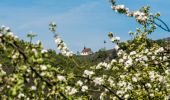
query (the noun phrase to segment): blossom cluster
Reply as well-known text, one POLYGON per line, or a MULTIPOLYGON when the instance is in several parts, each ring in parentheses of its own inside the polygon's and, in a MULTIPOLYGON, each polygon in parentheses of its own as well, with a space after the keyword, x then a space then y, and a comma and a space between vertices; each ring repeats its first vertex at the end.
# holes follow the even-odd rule
MULTIPOLYGON (((2 33, 12 37, 14 37, 13 31, 12 33, 10 29, 10 28, 3 25, 0 27, 0 36, 2 36, 2 33)), ((16 37, 16 36, 15 35, 15 37, 16 37)))
MULTIPOLYGON (((110 40, 116 44, 117 57, 116 59, 112 59, 111 62, 107 63, 105 62, 101 62, 90 70, 85 70, 83 75, 84 77, 88 77, 91 81, 91 82, 96 88, 96 86, 100 87, 98 89, 102 91, 100 95, 100 99, 104 99, 110 91, 109 92, 108 88, 114 91, 115 91, 115 95, 110 98, 115 99, 121 98, 126 100, 132 98, 145 98, 145 96, 150 98, 155 99, 155 97, 163 98, 164 99, 169 98, 169 94, 170 86, 170 80, 169 76, 170 74, 170 70, 169 66, 170 64, 168 60, 170 56, 166 55, 163 55, 165 50, 164 48, 157 45, 155 45, 152 47, 146 47, 147 44, 142 42, 141 45, 138 45, 139 48, 130 50, 122 50, 119 43, 120 39, 115 36, 110 32, 109 35, 110 40), (104 86, 108 87, 103 90, 102 86, 104 86), (166 92, 162 94, 162 91, 166 92), (101 73, 103 74, 98 74, 101 73)), ((83 81, 78 81, 77 83, 81 86, 83 85, 83 81)), ((138 38, 145 38, 141 36, 142 37, 135 37, 138 38)), ((129 46, 130 44, 127 43, 129 46)), ((136 45, 133 46, 136 47, 136 45)), ((127 47, 130 48, 130 46, 127 47)))
MULTIPOLYGON (((109 36, 110 40, 114 43, 116 43, 117 58, 110 60, 112 61, 107 63, 105 62, 101 62, 97 65, 88 69, 82 70, 83 72, 82 76, 79 76, 84 79, 76 79, 75 74, 69 79, 69 72, 67 77, 63 74, 59 74, 59 72, 55 73, 55 70, 53 69, 50 70, 51 66, 45 64, 35 65, 34 71, 33 70, 26 65, 21 65, 23 66, 17 69, 21 72, 26 73, 26 77, 25 81, 30 83, 29 91, 37 91, 39 88, 37 84, 38 80, 36 80, 35 76, 36 76, 34 72, 35 70, 39 71, 40 75, 43 80, 50 79, 49 82, 53 83, 57 82, 59 87, 60 93, 62 91, 65 95, 69 97, 73 97, 80 93, 87 95, 91 95, 89 91, 92 91, 93 89, 97 89, 97 91, 100 91, 100 99, 105 99, 108 95, 112 95, 110 98, 113 99, 121 98, 122 99, 139 98, 139 97, 143 98, 147 96, 154 99, 157 95, 158 97, 167 98, 170 90, 170 81, 169 77, 170 75, 170 71, 168 59, 170 58, 169 55, 162 55, 166 49, 157 45, 152 46, 154 47, 147 48, 145 43, 142 42, 141 45, 137 45, 140 48, 127 50, 122 50, 119 44, 120 38, 115 36, 110 31, 109 36), (28 79, 29 75, 35 78, 36 83, 31 83, 31 79, 28 79), (75 79, 75 85, 69 85, 67 82, 72 80, 75 79), (57 78, 53 78, 54 75, 57 78), (113 96, 112 91, 114 91, 113 96)), ((23 79, 22 74, 18 73, 14 74, 10 80, 10 82, 15 82, 20 80, 18 79, 23 79)), ((46 53, 46 50, 38 50, 35 48, 31 48, 31 51, 35 53, 37 58, 42 53, 46 53)), ((28 98, 30 95, 20 92, 14 93, 14 95, 17 95, 17 98, 28 98)), ((0 64, 0 69, 1 73, 0 76, 2 80, 6 72, 2 69, 0 64)), ((127 43, 128 48, 136 48, 135 40, 133 44, 127 43)), ((19 55, 18 51, 17 53, 12 53, 13 55, 12 59, 19 59, 19 55)), ((12 85, 7 83, 7 88, 13 88, 10 90, 14 91, 15 89, 12 85)), ((59 45, 62 41, 59 37, 55 40, 59 45)), ((50 93, 57 93, 54 86, 50 93)), ((1 89, 0 91, 4 90, 5 88, 1 89)), ((135 38, 141 38, 140 36, 135 38)))
POLYGON ((68 48, 62 39, 57 35, 55 37, 55 43, 57 44, 57 48, 60 50, 63 55, 68 56, 68 57, 73 56, 73 52, 68 49, 68 48))
MULTIPOLYGON (((69 95, 73 95, 79 91, 84 92, 91 89, 88 89, 93 85, 94 87, 98 86, 98 91, 102 91, 100 95, 100 100, 108 96, 106 95, 114 90, 116 94, 111 98, 114 99, 119 98, 124 99, 135 98, 139 98, 141 95, 145 97, 153 98, 159 94, 161 94, 162 99, 163 98, 167 98, 165 97, 169 96, 161 92, 161 88, 166 88, 166 93, 168 94, 170 89, 169 82, 170 82, 169 75, 170 67, 169 69, 169 64, 168 60, 169 56, 165 55, 160 55, 164 52, 164 48, 157 45, 148 48, 146 42, 144 41, 146 38, 143 34, 140 35, 133 40, 138 40, 133 43, 134 44, 128 43, 126 43, 127 47, 130 50, 125 50, 121 49, 120 44, 120 37, 114 36, 112 32, 109 32, 108 36, 113 43, 115 43, 115 48, 117 53, 117 57, 116 59, 112 59, 111 62, 107 63, 105 62, 101 62, 94 67, 91 67, 91 69, 87 69, 83 71, 83 75, 84 79, 80 80, 76 83, 80 88, 81 89, 74 87, 67 87, 66 91, 67 91, 69 95), (162 68, 163 74, 160 69, 159 71, 160 66, 164 66, 163 70, 162 68), (89 86, 85 85, 83 85, 88 83, 90 83, 89 86), (140 48, 136 48, 137 45, 140 48), (103 92, 103 87, 104 87, 104 91, 103 92), (159 86, 163 85, 163 87, 159 86), (141 44, 138 43, 141 42, 141 44), (111 73, 109 74, 106 73, 111 73), (142 88, 145 87, 144 89, 142 88), (155 90, 156 87, 156 92, 155 90), (148 93, 146 94, 143 93, 148 93)), ((144 22, 148 19, 147 18, 143 12, 137 11, 129 14, 129 10, 122 5, 119 5, 114 8, 115 10, 116 8, 118 12, 124 12, 129 16, 134 16, 137 20, 138 21, 144 22)))
POLYGON ((88 90, 88 86, 83 84, 84 83, 80 80, 79 79, 76 83, 76 85, 81 87, 81 91, 84 92, 86 92, 88 90))
MULTIPOLYGON (((15 37, 8 27, 2 26, 0 29, 0 47, 2 54, 4 53, 9 58, 11 62, 8 62, 15 68, 11 67, 13 71, 11 73, 7 73, 4 68, 6 64, 0 61, 0 83, 3 87, 0 87, 0 98, 5 99, 24 99, 28 100, 33 99, 43 99, 45 98, 50 100, 52 99, 63 100, 67 99, 74 100, 87 100, 91 99, 98 100, 98 99, 105 100, 123 100, 136 99, 142 100, 144 99, 149 100, 153 100, 157 99, 161 100, 165 99, 169 99, 170 89, 170 61, 169 63, 170 55, 167 53, 165 48, 158 45, 149 41, 146 35, 143 31, 130 42, 125 42, 126 49, 122 49, 120 45, 120 37, 115 36, 110 31, 108 35, 111 41, 111 42, 115 43, 116 57, 109 62, 101 62, 96 65, 87 67, 82 66, 79 68, 75 67, 73 68, 69 66, 69 72, 65 66, 61 68, 57 66, 53 66, 44 59, 47 52, 47 51, 42 49, 42 48, 39 42, 38 45, 33 45, 26 42, 22 48, 15 43, 21 42, 10 37, 15 37), (153 45, 149 46, 148 47, 148 42, 153 45)), ((146 14, 142 12, 138 11, 134 12, 130 12, 124 5, 117 5, 116 6, 114 2, 112 8, 118 12, 127 14, 127 16, 131 16, 136 18, 138 22, 145 23, 147 19, 146 14)), ((56 33, 56 24, 51 22, 50 26, 50 30, 54 33, 55 37, 55 42, 58 48, 62 54, 69 57, 73 55, 61 38, 56 33)))
POLYGON ((57 48, 61 51, 62 54, 69 57, 73 56, 73 52, 69 50, 67 46, 61 38, 62 37, 58 37, 60 36, 54 32, 56 32, 56 25, 57 27, 56 23, 53 22, 49 24, 49 29, 54 33, 55 43, 57 44, 57 48))
POLYGON ((68 86, 67 85, 65 92, 69 94, 67 95, 72 95, 78 92, 76 88, 68 86))
MULTIPOLYGON (((138 22, 142 24, 146 23, 148 17, 147 16, 144 12, 138 11, 131 12, 128 7, 127 9, 125 6, 126 5, 116 5, 116 3, 113 3, 115 4, 110 7, 117 12, 125 14, 130 17, 135 17, 138 22)), ((114 0, 114 2, 115 2, 115 1, 114 0)))
POLYGON ((145 23, 147 21, 147 17, 145 13, 140 11, 136 11, 132 13, 134 14, 133 15, 137 20, 138 21, 142 23, 145 23))

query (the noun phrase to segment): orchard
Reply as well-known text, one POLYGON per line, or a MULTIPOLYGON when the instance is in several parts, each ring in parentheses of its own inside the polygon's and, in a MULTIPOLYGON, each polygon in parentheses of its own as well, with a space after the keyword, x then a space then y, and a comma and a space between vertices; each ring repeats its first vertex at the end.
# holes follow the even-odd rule
POLYGON ((109 62, 101 62, 95 65, 88 66, 83 66, 82 64, 78 63, 72 51, 68 48, 66 44, 62 39, 56 32, 56 27, 57 25, 53 22, 49 24, 49 29, 54 35, 54 41, 61 52, 60 59, 65 59, 69 66, 63 66, 60 64, 55 65, 50 63, 50 55, 49 51, 44 49, 40 41, 39 43, 33 44, 31 39, 35 37, 35 35, 31 33, 27 35, 30 39, 30 42, 26 42, 22 40, 15 36, 9 28, 5 26, 0 26, 0 55, 9 60, 11 62, 0 61, 0 99, 3 100, 166 100, 170 99, 170 53, 168 48, 162 47, 158 44, 149 40, 148 35, 156 31, 156 25, 166 31, 170 30, 159 25, 154 21, 159 19, 160 13, 152 14, 149 11, 149 6, 142 7, 140 10, 132 11, 124 5, 118 5, 115 0, 111 0, 111 9, 117 13, 130 17, 134 18, 141 26, 140 28, 136 28, 136 32, 129 32, 133 39, 124 43, 124 47, 127 49, 122 49, 121 45, 121 41, 120 37, 116 36, 111 32, 108 33, 108 37, 115 45, 116 55, 117 57, 109 62))

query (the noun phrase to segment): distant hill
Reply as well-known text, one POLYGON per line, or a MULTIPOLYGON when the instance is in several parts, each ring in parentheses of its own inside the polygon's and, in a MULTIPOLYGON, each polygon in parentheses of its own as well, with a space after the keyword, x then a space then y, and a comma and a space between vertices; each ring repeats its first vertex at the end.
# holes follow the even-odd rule
MULTIPOLYGON (((114 49, 107 50, 101 49, 100 50, 90 55, 84 56, 80 56, 82 55, 77 56, 78 59, 81 59, 81 61, 86 61, 90 63, 96 64, 102 61, 103 63, 103 61, 107 62, 111 60, 112 59, 117 57, 116 52, 116 50, 114 49)), ((167 46, 170 50, 170 37, 165 38, 156 40, 150 40, 157 43, 161 46, 167 48, 167 46)), ((125 49, 123 46, 122 49, 125 49)), ((124 42, 121 43, 124 44, 124 42)))
POLYGON ((170 43, 170 37, 165 38, 161 39, 168 43, 170 43))

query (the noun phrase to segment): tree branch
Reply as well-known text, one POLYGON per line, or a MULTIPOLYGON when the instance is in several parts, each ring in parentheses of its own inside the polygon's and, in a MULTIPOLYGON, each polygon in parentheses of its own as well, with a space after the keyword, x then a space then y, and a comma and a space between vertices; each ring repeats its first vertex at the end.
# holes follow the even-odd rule
MULTIPOLYGON (((13 47, 15 49, 22 55, 24 59, 24 63, 28 63, 29 65, 30 61, 29 63, 28 58, 24 51, 20 48, 18 44, 14 41, 13 43, 9 42, 5 42, 7 43, 13 47)), ((53 85, 43 78, 32 66, 29 66, 34 73, 43 81, 50 87, 54 86, 53 85)), ((65 100, 68 99, 60 90, 59 93, 65 100)), ((5 41, 5 40, 4 39, 4 41, 5 41)))
MULTIPOLYGON (((109 90, 109 92, 116 96, 119 100, 124 100, 116 94, 115 91, 111 90, 110 88, 105 85, 100 85, 103 87, 108 90, 109 90)), ((90 81, 94 81, 91 79, 86 77, 80 76, 74 76, 77 77, 89 80, 90 81)))

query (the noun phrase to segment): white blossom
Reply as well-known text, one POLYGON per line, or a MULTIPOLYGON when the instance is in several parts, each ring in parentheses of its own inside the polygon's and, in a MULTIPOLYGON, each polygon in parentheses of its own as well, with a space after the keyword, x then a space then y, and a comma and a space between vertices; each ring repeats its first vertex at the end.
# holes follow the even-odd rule
POLYGON ((60 44, 62 42, 61 38, 55 38, 55 42, 58 44, 60 44))
POLYGON ((151 57, 153 61, 156 57, 154 56, 153 56, 151 57))
POLYGON ((150 88, 152 87, 150 83, 147 83, 144 85, 150 88))
POLYGON ((114 59, 112 59, 111 64, 111 65, 115 63, 116 62, 118 62, 114 59))
POLYGON ((123 63, 125 61, 123 59, 119 59, 119 63, 123 63))
POLYGON ((43 49, 42 51, 41 49, 41 53, 47 53, 47 50, 43 49))
POLYGON ((158 78, 158 79, 160 82, 164 82, 165 81, 163 76, 159 75, 158 78))
POLYGON ((36 90, 37 89, 36 86, 31 86, 31 90, 36 90))
POLYGON ((120 78, 124 79, 125 77, 125 75, 120 75, 120 78))
POLYGON ((13 32, 8 32, 7 34, 8 36, 12 36, 13 37, 14 36, 13 32))
POLYGON ((142 56, 140 59, 140 61, 148 61, 148 57, 146 56, 142 56))
POLYGON ((112 41, 113 42, 120 41, 120 37, 113 37, 109 39, 112 41))
POLYGON ((19 93, 18 96, 18 98, 26 97, 25 96, 23 93, 19 93))
POLYGON ((168 70, 165 70, 165 72, 168 76, 170 73, 170 69, 166 69, 168 70))
POLYGON ((128 8, 124 8, 126 7, 123 5, 112 5, 112 7, 111 8, 117 12, 123 13, 127 15, 128 16, 132 17, 132 16, 136 18, 136 20, 142 23, 146 22, 147 18, 147 16, 145 15, 146 14, 140 11, 130 12, 128 8))
POLYGON ((7 85, 8 90, 10 88, 12 87, 9 85, 7 85))
POLYGON ((147 49, 146 48, 144 52, 147 53, 150 51, 147 49))
POLYGON ((120 48, 116 43, 115 48, 117 50, 120 48))
POLYGON ((107 94, 104 92, 103 91, 100 95, 100 100, 103 100, 105 95, 107 94))
POLYGON ((73 54, 72 52, 71 52, 67 52, 65 55, 69 57, 74 55, 73 54))
POLYGON ((10 28, 9 27, 5 27, 5 30, 10 30, 10 28))
POLYGON ((99 85, 103 84, 104 80, 100 77, 97 77, 92 81, 96 84, 94 85, 99 85))
POLYGON ((87 77, 86 76, 92 77, 91 76, 95 73, 93 71, 85 70, 83 76, 87 77))
POLYGON ((136 51, 132 51, 131 53, 130 51, 130 55, 135 55, 136 53, 136 51))
POLYGON ((125 67, 131 66, 133 63, 132 64, 132 59, 128 59, 125 63, 125 67))
POLYGON ((110 77, 107 81, 109 82, 110 86, 114 86, 116 84, 114 82, 110 77))
POLYGON ((127 94, 123 96, 125 97, 123 98, 128 99, 129 98, 129 94, 127 94))
POLYGON ((58 80, 61 81, 66 81, 65 77, 61 75, 57 75, 58 80))
POLYGON ((155 80, 155 75, 154 71, 150 71, 149 74, 150 79, 153 81, 155 80))
POLYGON ((55 42, 57 45, 57 50, 58 48, 61 52, 61 54, 65 55, 63 56, 68 56, 69 57, 73 56, 73 52, 69 50, 63 40, 57 35, 55 37, 55 42))
POLYGON ((29 69, 27 69, 27 72, 30 73, 32 71, 29 69))
POLYGON ((45 72, 41 72, 40 75, 43 76, 45 75, 45 72))
POLYGON ((126 87, 126 85, 127 83, 123 81, 120 81, 120 82, 116 84, 121 87, 126 87))
POLYGON ((165 57, 164 55, 162 60, 164 61, 168 59, 166 56, 165 57))
POLYGON ((45 65, 40 65, 40 69, 42 70, 46 70, 47 68, 47 66, 45 65))
POLYGON ((126 88, 129 90, 132 90, 133 89, 132 84, 128 83, 126 88))
POLYGON ((116 93, 117 95, 122 96, 125 92, 121 90, 118 90, 116 93))
POLYGON ((79 82, 78 80, 76 84, 79 86, 82 86, 83 84, 83 83, 80 79, 79 82))
POLYGON ((88 86, 82 86, 81 91, 84 92, 88 90, 88 86))
POLYGON ((102 69, 100 68, 105 67, 107 70, 111 68, 111 65, 106 63, 107 62, 100 62, 96 67, 96 69, 102 69))
POLYGON ((107 64, 106 68, 108 71, 111 67, 111 64, 107 64))
POLYGON ((158 49, 157 52, 163 52, 164 50, 164 48, 162 47, 158 49))
POLYGON ((170 99, 170 95, 166 96, 165 96, 164 100, 169 100, 170 99))
POLYGON ((16 59, 18 56, 18 54, 16 53, 11 57, 14 59, 16 59))
POLYGON ((137 11, 133 13, 133 16, 138 20, 142 22, 145 22, 147 19, 147 15, 146 17, 145 13, 138 11, 137 11))
POLYGON ((67 86, 65 91, 70 95, 72 95, 78 92, 77 89, 73 88, 74 87, 67 86))
POLYGON ((100 63, 96 66, 96 69, 101 69, 102 67, 102 62, 100 63))
POLYGON ((137 82, 137 78, 136 77, 132 77, 132 81, 135 82, 137 82))
POLYGON ((36 49, 34 47, 32 50, 32 53, 33 51, 36 56, 38 53, 36 49))

